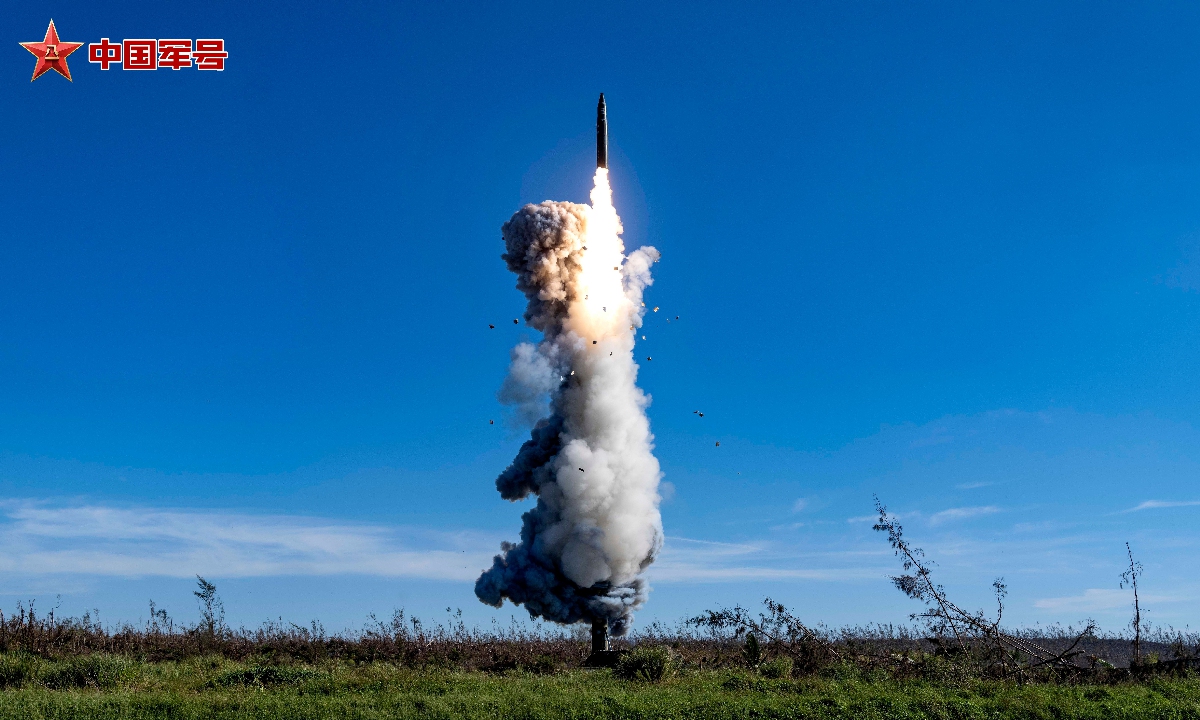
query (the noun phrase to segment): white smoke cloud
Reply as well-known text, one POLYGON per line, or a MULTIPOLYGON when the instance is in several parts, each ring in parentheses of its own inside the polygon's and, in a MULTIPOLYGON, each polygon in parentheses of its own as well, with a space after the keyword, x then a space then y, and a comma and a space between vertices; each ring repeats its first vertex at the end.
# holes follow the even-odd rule
POLYGON ((530 343, 521 343, 512 349, 509 371, 498 394, 498 398, 502 403, 514 406, 516 419, 524 425, 531 426, 547 413, 549 395, 560 382, 558 374, 545 355, 539 352, 537 347, 530 343))
POLYGON ((499 607, 505 598, 525 606, 532 616, 565 623, 606 619, 615 635, 626 632, 633 610, 645 601, 648 586, 641 575, 663 547, 658 488, 661 475, 645 410, 650 400, 636 385, 638 366, 634 360, 634 330, 642 324, 642 293, 652 283, 650 268, 660 255, 653 247, 643 247, 626 256, 620 238, 621 224, 612 204, 606 169, 598 169, 591 206, 549 201, 523 207, 501 228, 507 251, 503 257, 529 302, 524 319, 545 336, 539 345, 521 344, 513 352, 510 372, 500 392, 501 399, 517 406, 518 415, 542 408, 541 398, 549 394, 549 411, 537 424, 511 465, 496 480, 501 496, 512 501, 538 494, 537 505, 524 514, 520 543, 504 543, 502 553, 476 583, 476 594, 483 602, 499 607))

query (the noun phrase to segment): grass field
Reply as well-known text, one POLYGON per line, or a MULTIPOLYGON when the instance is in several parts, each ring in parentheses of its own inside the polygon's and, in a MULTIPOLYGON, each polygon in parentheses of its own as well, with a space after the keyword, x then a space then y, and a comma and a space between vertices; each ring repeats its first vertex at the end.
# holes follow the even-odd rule
POLYGON ((18 653, 0 654, 0 718, 675 718, 1061 718, 1200 719, 1200 679, 1159 679, 1136 684, 1067 686, 1046 684, 1030 685, 976 681, 960 683, 840 677, 834 672, 797 679, 768 679, 747 671, 685 671, 657 683, 622 680, 607 671, 576 670, 539 675, 525 672, 493 673, 405 669, 389 663, 263 666, 240 663, 214 656, 171 662, 142 663, 119 656, 94 655, 52 661, 18 653))

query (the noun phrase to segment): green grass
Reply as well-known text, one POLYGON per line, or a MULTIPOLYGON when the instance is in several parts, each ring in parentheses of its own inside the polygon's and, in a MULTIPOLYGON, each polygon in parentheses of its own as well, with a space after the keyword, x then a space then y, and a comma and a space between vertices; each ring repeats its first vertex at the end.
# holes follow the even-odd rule
POLYGON ((53 661, 17 654, 0 655, 0 718, 530 718, 1016 718, 1200 719, 1200 679, 1156 680, 1141 684, 1076 687, 975 682, 960 684, 845 678, 768 679, 756 674, 721 671, 683 671, 658 683, 622 680, 605 671, 574 671, 550 675, 515 673, 506 675, 406 669, 383 663, 366 665, 270 666, 233 662, 215 657, 176 662, 143 663, 113 656, 92 656, 53 661))

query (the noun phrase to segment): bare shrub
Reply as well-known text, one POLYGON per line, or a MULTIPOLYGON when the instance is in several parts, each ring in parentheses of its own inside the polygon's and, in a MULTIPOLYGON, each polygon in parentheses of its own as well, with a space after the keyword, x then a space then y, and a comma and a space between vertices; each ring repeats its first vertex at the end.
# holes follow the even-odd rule
POLYGON ((1082 639, 1095 634, 1097 626, 1089 620, 1068 647, 1057 651, 1047 648, 1026 635, 1007 631, 1001 625, 1007 588, 1001 577, 992 582, 997 604, 995 621, 990 619, 982 611, 968 612, 950 600, 943 586, 932 580, 932 562, 926 559, 924 551, 910 545, 904 537, 901 525, 887 513, 886 507, 876 498, 875 507, 880 516, 872 529, 885 533, 905 572, 892 578, 896 587, 910 597, 923 603, 927 609, 910 617, 924 623, 939 654, 949 661, 950 667, 966 675, 985 675, 1029 679, 1038 672, 1049 673, 1057 679, 1073 678, 1080 675, 1083 668, 1074 661, 1084 651, 1077 649, 1082 639))

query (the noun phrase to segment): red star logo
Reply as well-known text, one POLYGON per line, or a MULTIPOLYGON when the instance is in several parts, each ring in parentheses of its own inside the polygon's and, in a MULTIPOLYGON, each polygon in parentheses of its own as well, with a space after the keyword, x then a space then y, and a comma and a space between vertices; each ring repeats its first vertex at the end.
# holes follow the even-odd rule
POLYGON ((71 77, 66 58, 83 44, 81 43, 60 42, 53 20, 51 20, 43 42, 24 42, 19 44, 38 58, 31 81, 35 80, 43 74, 52 69, 71 81, 71 77))

